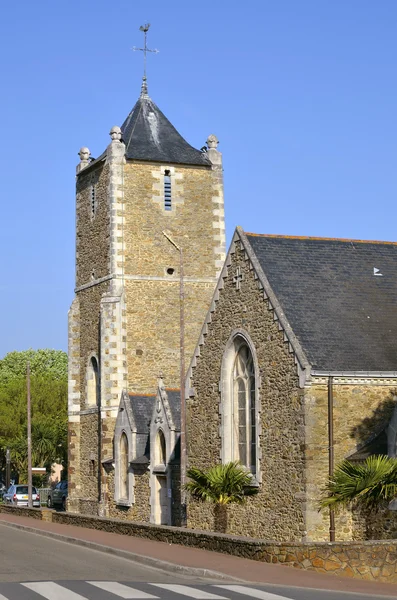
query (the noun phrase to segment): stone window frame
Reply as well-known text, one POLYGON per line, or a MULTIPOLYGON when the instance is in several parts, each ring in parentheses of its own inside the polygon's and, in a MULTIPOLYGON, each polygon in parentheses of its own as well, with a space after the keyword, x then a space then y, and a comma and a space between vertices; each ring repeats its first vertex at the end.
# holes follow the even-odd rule
POLYGON ((100 364, 99 359, 96 353, 91 353, 88 359, 86 368, 85 383, 85 402, 86 408, 100 407, 100 401, 101 387, 100 382, 101 378, 100 371, 100 364), (93 394, 92 389, 92 381, 95 370, 93 367, 93 360, 97 361, 96 362, 97 368, 97 380, 95 398, 95 402, 89 401, 93 394))
POLYGON ((134 494, 134 476, 130 464, 133 458, 133 453, 134 437, 124 426, 118 430, 115 431, 114 444, 114 462, 115 466, 114 491, 114 498, 116 505, 121 506, 129 507, 133 505, 135 501, 134 494), (127 479, 128 477, 127 486, 128 494, 127 498, 121 496, 120 473, 120 464, 121 460, 120 451, 120 446, 123 434, 126 436, 128 445, 128 464, 127 479))
POLYGON ((256 450, 256 472, 253 476, 253 485, 262 483, 261 464, 260 437, 261 430, 260 417, 260 376, 259 365, 255 346, 248 332, 242 329, 234 329, 226 344, 222 359, 220 387, 220 403, 221 425, 220 429, 221 437, 221 459, 223 464, 237 459, 232 455, 233 417, 234 413, 232 404, 234 395, 233 386, 233 373, 236 357, 240 348, 244 343, 248 347, 251 353, 253 361, 255 381, 255 430, 256 438, 255 442, 256 450), (241 342, 236 350, 236 341, 240 338, 241 342))

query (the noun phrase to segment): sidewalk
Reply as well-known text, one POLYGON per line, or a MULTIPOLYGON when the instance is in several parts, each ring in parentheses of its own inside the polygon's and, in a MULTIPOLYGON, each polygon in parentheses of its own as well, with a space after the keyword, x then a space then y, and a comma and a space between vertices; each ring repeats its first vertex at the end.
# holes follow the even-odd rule
POLYGON ((0 517, 0 524, 27 529, 32 532, 97 549, 127 558, 136 559, 143 564, 181 573, 191 571, 192 575, 201 576, 206 574, 210 577, 216 572, 227 578, 241 579, 246 582, 320 589, 397 597, 397 585, 325 575, 311 571, 307 571, 245 559, 200 549, 168 544, 135 537, 127 536, 73 526, 47 522, 26 517, 2 513, 0 517))

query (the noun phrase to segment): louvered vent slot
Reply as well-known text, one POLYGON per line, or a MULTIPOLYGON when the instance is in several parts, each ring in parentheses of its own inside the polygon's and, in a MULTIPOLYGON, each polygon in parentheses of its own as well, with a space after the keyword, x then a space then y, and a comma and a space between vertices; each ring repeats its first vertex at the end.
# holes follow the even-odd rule
POLYGON ((170 171, 165 171, 164 178, 164 206, 165 210, 171 210, 172 208, 172 197, 171 182, 170 171))
POLYGON ((92 185, 91 188, 91 216, 94 217, 96 212, 96 192, 95 185, 92 185))

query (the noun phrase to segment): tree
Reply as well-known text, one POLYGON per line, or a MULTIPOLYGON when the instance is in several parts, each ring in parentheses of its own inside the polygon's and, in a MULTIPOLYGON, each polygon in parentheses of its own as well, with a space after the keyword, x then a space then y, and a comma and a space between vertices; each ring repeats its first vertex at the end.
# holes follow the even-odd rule
POLYGON ((30 349, 25 351, 14 351, 7 354, 0 362, 0 384, 6 383, 12 380, 23 378, 26 376, 26 366, 28 361, 30 365, 31 376, 40 375, 46 375, 50 376, 52 380, 64 380, 67 376, 67 355, 64 351, 49 349, 42 349, 36 350, 30 349))
POLYGON ((51 350, 29 350, 21 352, 10 352, 0 362, 0 470, 5 468, 5 448, 10 447, 12 467, 17 471, 21 478, 25 479, 27 471, 26 408, 26 365, 29 360, 31 369, 32 433, 32 452, 33 466, 47 467, 48 472, 53 462, 61 462, 65 467, 67 459, 67 354, 61 351, 51 350))
POLYGON ((356 464, 345 460, 337 466, 325 490, 325 494, 320 503, 322 509, 327 507, 336 509, 355 505, 361 508, 377 510, 383 501, 389 501, 397 496, 397 459, 381 455, 368 457, 365 462, 356 464))
POLYGON ((252 475, 237 461, 228 463, 216 465, 205 471, 193 467, 188 470, 187 474, 190 479, 186 484, 187 491, 197 500, 207 502, 215 503, 215 531, 227 532, 227 505, 234 503, 243 504, 249 496, 257 495, 259 488, 253 485, 252 475))

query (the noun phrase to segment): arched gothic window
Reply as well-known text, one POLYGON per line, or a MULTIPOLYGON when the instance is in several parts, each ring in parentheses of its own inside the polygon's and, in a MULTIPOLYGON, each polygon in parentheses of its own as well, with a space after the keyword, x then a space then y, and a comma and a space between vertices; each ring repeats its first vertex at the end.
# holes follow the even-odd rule
POLYGON ((222 423, 221 429, 222 435, 222 460, 225 464, 230 461, 239 461, 250 471, 257 481, 261 481, 258 446, 259 440, 257 423, 258 419, 258 395, 257 368, 254 356, 254 347, 248 335, 244 332, 236 332, 230 339, 226 347, 222 363, 221 383, 222 423))
POLYGON ((122 433, 119 444, 120 444, 119 453, 119 495, 121 499, 128 499, 129 494, 128 485, 128 470, 129 466, 128 455, 128 440, 126 434, 122 433))
POLYGON ((255 377, 252 354, 249 348, 246 344, 242 344, 239 349, 235 359, 232 377, 233 377, 233 438, 232 442, 234 458, 237 459, 255 475, 256 471, 256 422, 255 399, 255 377))
POLYGON ((89 365, 87 371, 87 404, 90 406, 99 406, 100 402, 99 401, 100 388, 99 387, 99 371, 98 362, 95 357, 91 357, 89 365))

